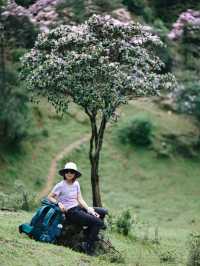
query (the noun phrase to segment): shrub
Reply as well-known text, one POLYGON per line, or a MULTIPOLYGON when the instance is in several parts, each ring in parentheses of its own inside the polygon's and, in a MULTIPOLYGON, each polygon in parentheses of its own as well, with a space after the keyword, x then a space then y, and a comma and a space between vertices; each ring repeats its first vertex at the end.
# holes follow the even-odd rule
POLYGON ((107 253, 99 256, 99 259, 102 260, 107 261, 109 263, 121 264, 125 264, 125 259, 120 253, 114 252, 109 252, 111 253, 107 253))
POLYGON ((14 210, 24 210, 28 211, 34 209, 36 206, 35 197, 34 193, 31 193, 25 189, 25 185, 20 181, 17 180, 14 185, 14 190, 13 190, 8 194, 1 192, 0 195, 0 208, 4 208, 14 210))
POLYGON ((20 59, 20 57, 22 57, 26 51, 26 49, 24 48, 17 48, 12 50, 11 51, 11 58, 13 63, 18 63, 20 59))
POLYGON ((108 229, 111 231, 115 230, 115 219, 113 215, 109 213, 106 220, 108 225, 108 229))
POLYGON ((187 266, 200 266, 200 234, 194 233, 192 234, 191 234, 189 242, 189 246, 190 246, 188 259, 187 266))
POLYGON ((129 210, 127 210, 123 212, 122 213, 118 219, 117 218, 116 224, 117 232, 122 234, 126 236, 128 236, 131 230, 132 224, 133 223, 131 215, 129 210))
POLYGON ((178 111, 190 114, 196 117, 199 122, 200 120, 200 82, 188 82, 184 87, 179 89, 175 94, 175 98, 177 103, 177 107, 178 111))
POLYGON ((148 120, 145 118, 136 118, 134 119, 129 121, 126 126, 120 129, 118 133, 119 138, 122 143, 126 144, 130 143, 129 144, 141 146, 147 146, 151 144, 152 128, 152 123, 148 120))
POLYGON ((176 254, 174 250, 167 250, 163 251, 159 254, 160 262, 163 263, 170 263, 174 264, 176 260, 176 254))

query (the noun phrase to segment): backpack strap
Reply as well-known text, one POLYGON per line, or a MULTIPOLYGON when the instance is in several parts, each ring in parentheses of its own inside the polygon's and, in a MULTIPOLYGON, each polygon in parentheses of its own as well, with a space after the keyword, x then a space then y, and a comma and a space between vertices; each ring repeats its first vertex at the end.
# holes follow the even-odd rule
POLYGON ((44 226, 48 226, 50 222, 54 215, 55 215, 59 212, 57 211, 53 208, 51 208, 45 216, 44 219, 43 224, 44 226))
POLYGON ((58 205, 52 202, 46 197, 42 199, 41 202, 42 205, 47 205, 53 207, 54 208, 58 207, 56 206, 58 205))
POLYGON ((45 205, 45 206, 40 207, 33 218, 32 219, 30 225, 35 225, 33 224, 37 223, 38 220, 42 218, 41 217, 45 216, 45 212, 46 214, 49 208, 50 210, 50 206, 45 205))

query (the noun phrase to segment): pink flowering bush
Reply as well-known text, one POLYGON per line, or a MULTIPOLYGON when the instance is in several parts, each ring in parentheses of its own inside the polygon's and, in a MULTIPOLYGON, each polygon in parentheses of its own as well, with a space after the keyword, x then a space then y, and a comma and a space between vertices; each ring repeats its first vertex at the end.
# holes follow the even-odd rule
POLYGON ((48 32, 50 27, 54 26, 55 25, 57 20, 58 14, 56 11, 56 8, 57 4, 61 2, 63 0, 37 0, 37 1, 26 8, 22 6, 17 4, 16 1, 12 0, 8 0, 8 3, 6 9, 2 14, 4 17, 13 16, 20 16, 28 17, 31 22, 37 26, 39 26, 40 30, 43 31, 48 32))
POLYGON ((191 35, 195 35, 195 31, 196 33, 198 30, 198 34, 200 34, 200 11, 197 11, 189 9, 185 12, 181 13, 177 21, 173 24, 173 28, 169 34, 168 33, 168 37, 172 40, 176 40, 181 38, 184 34, 184 30, 185 30, 189 31, 191 35))

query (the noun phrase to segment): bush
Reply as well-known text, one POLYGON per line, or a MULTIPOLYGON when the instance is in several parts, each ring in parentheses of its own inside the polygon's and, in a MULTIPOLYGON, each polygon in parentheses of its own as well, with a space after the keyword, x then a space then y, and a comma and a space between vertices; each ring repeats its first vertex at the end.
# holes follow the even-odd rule
POLYGON ((16 180, 14 185, 14 189, 8 194, 1 192, 0 195, 0 208, 2 209, 19 210, 24 210, 28 211, 34 209, 36 206, 35 197, 34 193, 31 193, 25 189, 25 185, 20 181, 16 180))
POLYGON ((107 216, 107 219, 106 220, 108 225, 108 229, 111 231, 114 231, 115 229, 115 219, 113 215, 109 213, 107 216))
POLYGON ((200 82, 187 82, 189 83, 185 84, 185 87, 176 92, 175 99, 176 97, 177 107, 178 111, 190 114, 197 118, 198 121, 200 121, 200 82))
POLYGON ((129 144, 141 146, 147 146, 151 144, 152 128, 152 123, 148 120, 144 118, 135 118, 127 123, 127 125, 119 130, 118 135, 121 142, 125 144, 129 144))
POLYGON ((123 212, 122 213, 118 219, 117 218, 116 224, 117 232, 123 234, 124 236, 128 236, 131 230, 132 224, 133 223, 131 215, 129 210, 127 210, 123 212))
POLYGON ((191 234, 189 242, 189 246, 190 246, 188 259, 187 266, 200 266, 200 234, 193 234, 195 233, 191 234))
POLYGON ((17 63, 18 64, 20 60, 21 57, 25 54, 26 50, 25 48, 17 48, 12 50, 11 51, 11 58, 13 63, 17 63))
POLYGON ((125 264, 125 258, 123 257, 122 256, 120 253, 115 252, 112 252, 108 253, 98 256, 100 260, 103 260, 109 262, 107 263, 112 263, 125 264))
POLYGON ((167 250, 160 252, 159 256, 161 264, 162 263, 167 263, 171 264, 169 263, 175 264, 176 259, 176 255, 177 256, 175 251, 173 250, 167 250))

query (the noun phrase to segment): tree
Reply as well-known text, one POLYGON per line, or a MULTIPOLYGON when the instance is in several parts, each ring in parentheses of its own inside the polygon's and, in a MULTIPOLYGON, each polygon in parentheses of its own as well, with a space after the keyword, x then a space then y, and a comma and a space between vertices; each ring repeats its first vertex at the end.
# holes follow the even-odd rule
POLYGON ((128 99, 152 95, 157 95, 162 88, 172 88, 175 83, 172 74, 160 74, 162 66, 162 62, 154 53, 153 47, 163 45, 158 37, 154 36, 138 23, 127 24, 114 19, 107 15, 105 16, 93 15, 90 19, 83 24, 75 26, 63 25, 51 31, 47 34, 43 33, 39 35, 34 48, 23 57, 21 77, 25 82, 31 94, 39 97, 44 95, 55 106, 58 111, 65 111, 70 100, 81 106, 90 119, 91 127, 91 134, 89 156, 91 167, 91 179, 93 198, 93 204, 96 206, 101 206, 101 200, 99 184, 99 165, 100 153, 102 146, 105 128, 109 120, 115 116, 116 108, 122 104, 126 104, 128 99))

